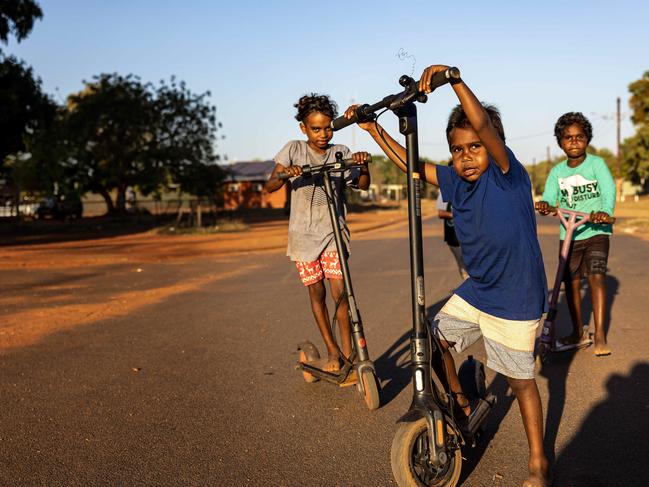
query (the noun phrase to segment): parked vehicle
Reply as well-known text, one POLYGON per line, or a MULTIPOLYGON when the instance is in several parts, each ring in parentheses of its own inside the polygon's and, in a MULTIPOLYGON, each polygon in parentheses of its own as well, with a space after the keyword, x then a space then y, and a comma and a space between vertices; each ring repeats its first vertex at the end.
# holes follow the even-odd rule
POLYGON ((39 219, 51 218, 56 219, 63 220, 71 218, 82 218, 83 206, 79 196, 61 195, 59 196, 52 196, 44 198, 39 204, 36 210, 36 214, 39 219))

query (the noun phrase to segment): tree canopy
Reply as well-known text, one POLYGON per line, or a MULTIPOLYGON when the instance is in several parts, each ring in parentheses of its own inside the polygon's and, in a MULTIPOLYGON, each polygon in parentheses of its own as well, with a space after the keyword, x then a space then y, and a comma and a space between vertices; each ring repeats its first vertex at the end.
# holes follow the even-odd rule
POLYGON ((193 94, 183 82, 162 82, 157 88, 150 83, 143 83, 138 77, 115 74, 101 74, 85 84, 83 91, 68 97, 67 106, 62 108, 55 125, 31 138, 29 146, 34 166, 42 168, 41 173, 61 178, 58 187, 75 187, 80 193, 93 192, 103 196, 109 212, 125 212, 125 196, 128 187, 136 187, 143 195, 153 193, 173 184, 188 193, 204 197, 214 197, 224 173, 215 162, 217 157, 214 153, 216 131, 221 126, 216 122, 215 107, 208 103, 209 93, 193 94))
POLYGON ((25 136, 35 132, 47 125, 52 121, 56 110, 54 102, 41 91, 41 80, 34 76, 32 68, 27 66, 21 61, 12 56, 6 58, 0 54, 0 135, 0 175, 7 171, 5 160, 8 155, 25 151, 25 136))
POLYGON ((33 28, 34 22, 43 16, 42 11, 37 3, 32 0, 0 0, 0 41, 7 44, 10 33, 14 35, 18 42, 26 38, 33 28))
POLYGON ((631 179, 635 182, 645 182, 649 176, 649 71, 646 71, 642 78, 630 84, 629 89, 631 96, 629 102, 632 113, 631 119, 636 128, 636 133, 631 137, 625 140, 623 146, 623 154, 624 168, 631 179))

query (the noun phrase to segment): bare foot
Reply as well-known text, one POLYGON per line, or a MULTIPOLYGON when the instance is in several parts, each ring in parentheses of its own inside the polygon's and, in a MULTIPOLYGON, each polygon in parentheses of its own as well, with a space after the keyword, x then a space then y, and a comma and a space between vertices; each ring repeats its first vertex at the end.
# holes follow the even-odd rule
POLYGON ((357 384, 358 380, 358 376, 356 370, 350 370, 349 374, 345 380, 338 385, 341 387, 346 387, 351 386, 357 384))
POLYGON ((548 478, 548 461, 544 459, 538 462, 534 462, 530 461, 529 466, 529 477, 522 483, 523 487, 546 487, 549 485, 548 478))
POLYGON ((611 350, 607 344, 606 342, 598 342, 596 339, 594 350, 594 354, 598 357, 611 355, 611 350))
POLYGON ((531 475, 522 483, 523 487, 547 487, 547 479, 544 477, 540 475, 531 475))
POLYGON ((323 366, 322 369, 323 370, 327 372, 336 372, 340 370, 340 360, 338 356, 329 356, 328 359, 323 366))

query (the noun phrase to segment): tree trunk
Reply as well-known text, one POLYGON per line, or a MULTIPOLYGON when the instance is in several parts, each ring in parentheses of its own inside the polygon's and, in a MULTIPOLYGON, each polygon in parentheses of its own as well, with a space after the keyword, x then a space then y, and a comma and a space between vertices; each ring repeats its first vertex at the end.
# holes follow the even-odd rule
POLYGON ((17 221, 20 221, 20 216, 21 218, 20 211, 20 205, 21 193, 19 188, 16 184, 15 201, 15 216, 17 221))
POLYGON ((107 214, 111 214, 115 212, 115 208, 111 197, 107 190, 103 187, 98 187, 95 192, 104 198, 107 208, 107 214))
POLYGON ((126 213, 126 194, 127 184, 120 183, 117 188, 116 208, 117 212, 122 213, 126 213))
POLYGON ((202 209, 200 199, 197 203, 197 217, 196 219, 197 227, 202 227, 202 209))
POLYGON ((182 206, 183 202, 182 200, 179 200, 178 208, 177 209, 176 226, 179 226, 183 216, 183 210, 182 206))

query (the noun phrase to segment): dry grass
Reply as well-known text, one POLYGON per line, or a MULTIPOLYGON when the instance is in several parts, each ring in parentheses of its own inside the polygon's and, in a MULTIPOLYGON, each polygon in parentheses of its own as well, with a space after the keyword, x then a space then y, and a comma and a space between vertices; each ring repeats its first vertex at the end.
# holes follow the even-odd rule
POLYGON ((616 224, 616 231, 631 234, 635 234, 644 238, 648 238, 649 234, 649 195, 641 196, 637 202, 632 198, 628 198, 623 202, 616 203, 615 215, 618 220, 616 224))
POLYGON ((192 234, 201 235, 236 232, 244 232, 249 230, 249 225, 238 219, 222 219, 217 221, 216 225, 204 227, 196 227, 178 226, 174 224, 167 225, 156 229, 155 233, 159 235, 190 235, 192 234))

